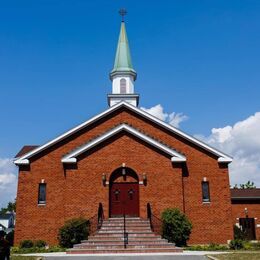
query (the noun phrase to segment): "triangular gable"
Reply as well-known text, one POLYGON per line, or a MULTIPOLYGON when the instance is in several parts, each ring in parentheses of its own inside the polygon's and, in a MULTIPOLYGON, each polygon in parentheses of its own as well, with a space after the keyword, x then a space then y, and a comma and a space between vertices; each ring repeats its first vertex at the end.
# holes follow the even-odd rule
POLYGON ((172 126, 165 122, 142 110, 125 102, 120 102, 101 113, 88 120, 76 127, 61 135, 49 142, 27 153, 14 161, 16 165, 28 164, 30 163, 29 159, 33 156, 68 137, 87 126, 108 115, 120 108, 124 107, 149 120, 150 121, 155 123, 177 135, 189 141, 197 146, 202 148, 215 155, 218 157, 218 163, 228 163, 232 162, 232 158, 225 154, 199 140, 172 126))
POLYGON ((76 163, 77 161, 77 157, 81 154, 85 152, 115 135, 123 131, 125 131, 153 146, 162 151, 170 155, 171 157, 171 161, 174 162, 184 162, 186 161, 186 157, 173 149, 161 143, 150 137, 130 126, 126 124, 120 124, 107 132, 101 135, 87 143, 70 152, 60 160, 64 163, 76 163))

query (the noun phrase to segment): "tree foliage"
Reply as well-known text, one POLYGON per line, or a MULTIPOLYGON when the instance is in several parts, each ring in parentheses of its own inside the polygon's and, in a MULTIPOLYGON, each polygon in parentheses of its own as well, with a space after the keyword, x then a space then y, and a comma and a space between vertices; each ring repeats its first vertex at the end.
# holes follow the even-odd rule
POLYGON ((16 212, 16 200, 13 202, 9 202, 6 207, 1 208, 0 213, 0 214, 4 214, 8 212, 16 212))
POLYGON ((238 184, 235 184, 233 188, 236 189, 253 189, 257 187, 255 186, 254 182, 248 181, 244 184, 239 184, 239 187, 238 184))
POLYGON ((189 238, 191 232, 192 226, 191 222, 190 221, 179 209, 175 208, 168 208, 163 211, 162 215, 163 227, 162 229, 163 233, 163 237, 167 239, 169 241, 174 243, 178 246, 181 246, 186 245, 187 241, 189 238))

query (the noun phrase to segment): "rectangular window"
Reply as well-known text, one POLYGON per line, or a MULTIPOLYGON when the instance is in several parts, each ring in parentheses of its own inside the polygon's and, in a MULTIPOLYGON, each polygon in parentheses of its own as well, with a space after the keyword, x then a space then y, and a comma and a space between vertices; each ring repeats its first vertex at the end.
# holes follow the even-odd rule
POLYGON ((205 181, 203 181, 202 184, 202 196, 203 202, 209 202, 210 200, 209 184, 209 182, 205 181))
POLYGON ((38 204, 46 204, 46 185, 45 183, 41 183, 39 184, 38 199, 38 204))

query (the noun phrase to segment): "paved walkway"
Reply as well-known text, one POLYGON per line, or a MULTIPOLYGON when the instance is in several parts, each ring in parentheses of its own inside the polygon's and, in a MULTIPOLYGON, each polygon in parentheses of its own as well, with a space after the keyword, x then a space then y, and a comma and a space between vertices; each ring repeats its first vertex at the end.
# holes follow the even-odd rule
POLYGON ((157 256, 153 255, 147 256, 142 256, 138 255, 140 256, 87 256, 67 257, 58 257, 60 258, 54 257, 47 257, 44 259, 49 260, 54 260, 61 259, 68 260, 72 259, 79 260, 125 260, 204 260, 208 259, 206 256, 190 255, 189 256, 185 255, 168 255, 161 256, 163 255, 157 256))
POLYGON ((196 251, 186 251, 182 253, 157 253, 135 254, 115 254, 117 255, 107 254, 83 255, 69 255, 65 253, 52 253, 32 254, 28 254, 28 256, 41 256, 45 258, 43 259, 50 260, 69 260, 73 259, 78 260, 130 260, 204 260, 209 259, 205 256, 208 254, 212 254, 210 255, 222 253, 220 252, 216 252, 196 251))

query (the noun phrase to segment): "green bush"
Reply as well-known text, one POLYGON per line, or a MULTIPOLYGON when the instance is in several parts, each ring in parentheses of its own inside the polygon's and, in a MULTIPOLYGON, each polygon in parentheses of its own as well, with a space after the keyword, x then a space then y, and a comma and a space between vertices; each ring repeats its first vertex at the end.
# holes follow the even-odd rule
POLYGON ((6 239, 10 244, 12 247, 14 243, 14 231, 12 231, 10 232, 6 235, 6 239))
POLYGON ((36 240, 34 243, 34 247, 42 248, 46 246, 47 244, 45 241, 41 240, 36 240))
POLYGON ((73 245, 81 242, 81 240, 87 239, 87 238, 89 234, 89 221, 83 218, 75 218, 65 222, 65 223, 59 230, 58 238, 59 242, 60 245, 65 248, 71 248, 73 245))
POLYGON ((33 247, 33 243, 32 240, 23 240, 22 242, 21 240, 20 247, 23 248, 32 248, 33 247))
POLYGON ((233 239, 235 240, 231 240, 229 244, 230 249, 236 250, 243 249, 244 247, 244 241, 240 239, 233 239))
POLYGON ((174 243, 178 246, 184 246, 189 238, 190 232, 191 234, 192 225, 190 221, 179 209, 175 208, 168 208, 163 211, 162 216, 163 225, 162 230, 163 237, 167 239, 169 241, 174 243))
POLYGON ((247 240, 247 236, 245 231, 241 230, 238 226, 234 225, 233 227, 234 235, 234 239, 247 240))

